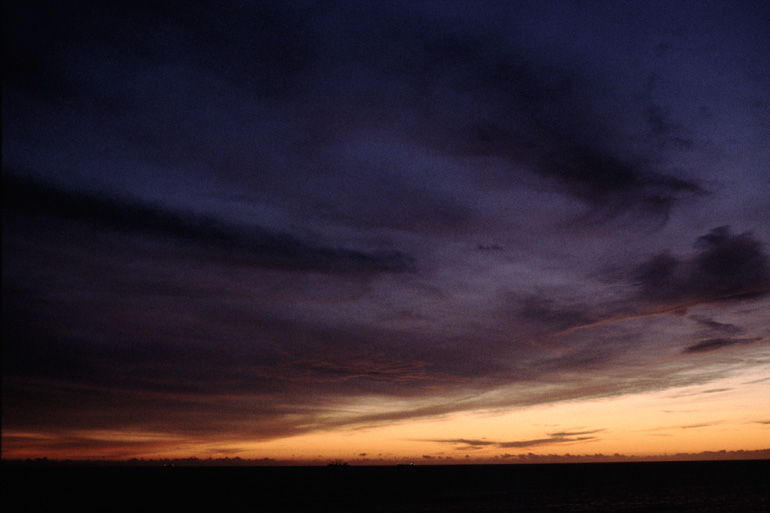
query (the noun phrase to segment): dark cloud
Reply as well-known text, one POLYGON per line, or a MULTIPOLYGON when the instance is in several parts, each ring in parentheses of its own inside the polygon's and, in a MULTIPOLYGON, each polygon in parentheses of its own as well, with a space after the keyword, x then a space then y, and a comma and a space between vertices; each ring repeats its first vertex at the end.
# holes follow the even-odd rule
POLYGON ((102 228, 139 233, 199 245, 231 255, 235 253, 254 266, 287 270, 329 272, 406 272, 415 270, 414 258, 397 251, 364 252, 342 248, 323 247, 305 242, 289 234, 272 232, 258 226, 239 226, 208 216, 170 210, 156 206, 90 194, 67 191, 39 183, 20 180, 6 176, 3 180, 4 208, 46 213, 57 217, 94 224, 102 228))
POLYGON ((692 138, 685 135, 684 128, 672 118, 672 108, 664 106, 656 97, 658 88, 664 80, 656 73, 652 73, 648 79, 641 98, 644 105, 643 111, 648 130, 647 137, 648 141, 655 143, 661 152, 668 149, 679 150, 690 150, 695 148, 695 142, 692 138))
POLYGON ((695 182, 647 169, 647 165, 624 157, 609 150, 597 146, 582 145, 560 151, 555 149, 553 156, 548 154, 539 168, 545 175, 554 176, 564 183, 570 192, 591 203, 606 209, 610 207, 619 209, 638 206, 650 211, 666 214, 676 201, 682 197, 702 192, 700 186, 695 182))
POLYGON ((576 431, 568 432, 570 431, 561 432, 549 433, 549 436, 554 437, 562 438, 569 437, 573 437, 582 435, 593 434, 603 431, 604 430, 587 430, 585 431, 576 431))
POLYGON ((661 106, 657 104, 650 104, 645 112, 650 130, 650 137, 658 143, 659 148, 664 149, 670 146, 679 149, 690 149, 694 147, 695 143, 692 139, 677 134, 680 127, 671 122, 661 106))
POLYGON ((263 2, 246 8, 229 3, 207 5, 199 2, 103 6, 87 2, 73 2, 66 6, 44 1, 36 1, 24 6, 9 6, 4 29, 4 81, 59 101, 118 100, 120 94, 129 92, 126 86, 133 86, 132 95, 142 91, 142 73, 151 67, 171 63, 208 70, 255 93, 280 97, 293 90, 302 72, 312 64, 316 45, 302 9, 289 9, 276 2, 263 2), (95 59, 89 63, 80 62, 79 57, 87 51, 95 59), (102 88, 111 80, 114 87, 112 91, 102 88))
MULTIPOLYGON (((764 204, 762 97, 766 67, 749 44, 723 45, 705 68, 696 54, 700 33, 687 42, 645 11, 629 26, 626 8, 530 7, 502 2, 469 5, 401 2, 159 2, 120 3, 32 1, 3 6, 3 428, 113 428, 125 426, 166 433, 214 433, 263 439, 313 431, 434 417, 456 412, 634 393, 714 380, 725 371, 705 365, 712 351, 758 338, 756 313, 709 311, 680 327, 671 313, 704 301, 717 311, 716 299, 760 297, 769 290, 770 265, 755 207, 764 204), (688 227, 728 223, 756 227, 752 235, 719 228, 699 238, 693 254, 651 253, 680 241, 688 227), (705 356, 652 362, 669 340, 701 341, 684 351, 705 356), (621 283, 595 273, 608 260, 623 271, 621 283), (752 65, 751 84, 732 65, 732 56, 752 65), (632 262, 636 293, 626 288, 632 262), (580 223, 594 214, 602 223, 580 223)), ((529 440, 454 439, 458 447, 525 447, 591 440, 594 431, 564 431, 529 440)), ((677 7, 670 20, 692 20, 688 9, 677 7)), ((756 28, 738 16, 734 27, 756 28)))
MULTIPOLYGON (((165 169, 207 167, 213 181, 241 187, 247 195, 347 224, 421 231, 472 229, 478 208, 450 190, 439 192, 436 183, 456 176, 402 156, 404 151, 457 162, 492 159, 503 163, 501 170, 469 169, 462 181, 514 190, 533 175, 550 186, 611 216, 627 210, 666 215, 678 200, 703 192, 697 181, 666 168, 655 156, 662 151, 656 147, 631 148, 624 141, 623 128, 608 130, 591 99, 600 77, 565 64, 547 52, 532 55, 511 42, 504 32, 482 33, 381 5, 358 8, 342 4, 324 8, 267 2, 250 9, 229 4, 213 6, 94 6, 15 13, 26 22, 6 33, 9 68, 4 84, 12 92, 37 97, 34 84, 64 94, 61 106, 49 111, 55 122, 40 126, 40 134, 24 133, 31 125, 9 124, 5 131, 11 140, 35 138, 47 133, 51 151, 64 155, 76 148, 100 145, 102 157, 110 161, 130 158, 165 169), (379 138, 381 149, 364 148, 341 158, 339 145, 355 138, 379 138), (49 36, 44 41, 28 35, 42 30, 49 36), (425 184, 413 179, 424 174, 425 184), (70 124, 78 128, 64 134, 70 124)), ((100 177, 105 162, 82 150, 65 164, 79 175, 100 177)), ((49 107, 29 99, 8 104, 15 119, 38 119, 49 107)), ((19 147, 8 155, 11 162, 36 160, 19 147)), ((34 173, 60 173, 58 169, 43 169, 38 161, 34 173)))
POLYGON ((556 301, 545 297, 531 296, 521 301, 519 314, 523 320, 532 322, 546 328, 551 332, 556 332, 589 324, 598 320, 585 305, 573 306, 564 306, 558 305, 556 301))
POLYGON ((499 443, 497 447, 504 448, 525 448, 546 445, 566 443, 590 441, 596 439, 596 437, 592 437, 575 437, 571 438, 561 437, 552 437, 541 439, 525 440, 521 441, 503 442, 499 443))
POLYGON ((644 298, 656 301, 694 301, 699 302, 733 298, 749 298, 767 293, 770 289, 770 261, 761 242, 750 233, 732 234, 729 227, 723 226, 712 230, 707 234, 698 238, 695 244, 696 254, 689 258, 682 259, 665 252, 656 255, 636 269, 634 279, 644 298))
POLYGON ((582 435, 589 435, 601 432, 602 430, 589 430, 591 431, 549 433, 546 438, 515 441, 491 441, 483 439, 450 439, 430 440, 436 442, 457 445, 462 449, 469 449, 485 447, 510 448, 524 448, 556 444, 593 441, 598 437, 590 436, 579 436, 582 435))
POLYGON ((741 328, 733 324, 719 322, 712 319, 704 318, 699 318, 695 317, 696 322, 701 325, 711 330, 726 333, 739 333, 742 331, 741 328))
POLYGON ((715 393, 719 393, 731 390, 730 388, 718 388, 716 389, 712 389, 706 390, 699 393, 706 394, 715 393))
POLYGON ((474 447, 479 447, 492 446, 498 444, 496 442, 485 440, 461 439, 449 439, 445 440, 432 440, 435 442, 454 444, 456 444, 474 447))
MULTIPOLYGON (((468 157, 499 158, 506 162, 512 175, 519 175, 526 170, 558 183, 560 188, 594 206, 619 210, 638 207, 655 212, 667 212, 677 200, 704 192, 698 182, 658 169, 650 157, 659 151, 656 147, 646 148, 644 153, 631 152, 601 125, 584 96, 594 84, 581 72, 550 63, 545 55, 542 62, 536 62, 492 34, 481 35, 433 26, 420 26, 419 19, 400 24, 396 35, 386 38, 396 42, 388 55, 395 63, 395 71, 408 78, 412 94, 421 98, 421 110, 403 113, 412 121, 417 114, 419 125, 407 124, 406 129, 419 140, 448 153, 468 157)), ((657 115, 658 125, 663 125, 662 115, 657 115)))
POLYGON ((741 345, 752 344, 761 340, 760 338, 742 339, 714 338, 705 340, 690 346, 684 349, 682 353, 701 353, 714 351, 737 345, 741 345))
POLYGON ((497 244, 487 244, 485 245, 481 244, 477 244, 477 249, 481 251, 503 251, 504 249, 503 247, 497 244))

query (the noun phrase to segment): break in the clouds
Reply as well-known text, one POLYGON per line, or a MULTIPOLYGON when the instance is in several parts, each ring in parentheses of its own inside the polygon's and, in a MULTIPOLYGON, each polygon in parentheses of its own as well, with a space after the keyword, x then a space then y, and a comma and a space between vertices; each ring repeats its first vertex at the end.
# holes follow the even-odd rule
MULTIPOLYGON (((399 422, 469 411, 502 409, 708 383, 730 372, 765 365, 770 264, 767 213, 770 209, 770 117, 766 95, 770 87, 765 2, 596 3, 550 2, 305 2, 113 4, 39 2, 5 5, 3 22, 3 429, 34 431, 131 429, 141 432, 268 439, 313 431, 399 422)), ((474 435, 446 443, 517 448, 590 440, 594 432, 549 434, 533 440, 486 442, 474 435)))

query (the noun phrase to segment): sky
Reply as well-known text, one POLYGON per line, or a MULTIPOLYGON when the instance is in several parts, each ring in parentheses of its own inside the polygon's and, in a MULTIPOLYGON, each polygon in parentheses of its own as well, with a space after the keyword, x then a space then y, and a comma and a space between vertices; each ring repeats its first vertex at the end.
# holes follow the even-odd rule
POLYGON ((2 97, 2 458, 101 458, 229 457, 301 461, 481 461, 543 455, 638 455, 770 449, 770 4, 764 1, 445 1, 3 2, 2 97))

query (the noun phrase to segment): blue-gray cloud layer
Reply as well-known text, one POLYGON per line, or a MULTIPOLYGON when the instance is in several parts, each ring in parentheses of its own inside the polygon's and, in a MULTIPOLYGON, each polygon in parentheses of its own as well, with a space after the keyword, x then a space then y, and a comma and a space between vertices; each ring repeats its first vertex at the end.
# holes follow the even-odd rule
MULTIPOLYGON (((719 377, 720 354, 751 354, 755 365, 767 361, 767 329, 761 321, 770 281, 766 213, 770 208, 770 117, 766 95, 770 85, 765 2, 613 4, 482 2, 466 3, 310 2, 111 4, 29 2, 3 6, 3 428, 131 426, 170 431, 237 433, 269 438, 309 430, 439 415, 466 409, 493 408, 665 388, 719 377), (382 399, 391 406, 378 413, 350 406, 382 399), (669 355, 665 363, 652 363, 652 355, 669 355)), ((579 433, 554 433, 543 439, 500 443, 519 448, 579 439, 579 433)))

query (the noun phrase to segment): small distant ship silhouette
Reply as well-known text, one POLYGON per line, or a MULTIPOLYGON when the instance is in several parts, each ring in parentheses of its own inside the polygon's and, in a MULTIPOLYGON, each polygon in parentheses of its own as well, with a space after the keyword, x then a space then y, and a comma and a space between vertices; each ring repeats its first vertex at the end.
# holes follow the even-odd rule
POLYGON ((326 466, 331 467, 346 467, 350 465, 347 462, 339 460, 335 460, 334 462, 331 462, 326 466))

